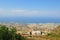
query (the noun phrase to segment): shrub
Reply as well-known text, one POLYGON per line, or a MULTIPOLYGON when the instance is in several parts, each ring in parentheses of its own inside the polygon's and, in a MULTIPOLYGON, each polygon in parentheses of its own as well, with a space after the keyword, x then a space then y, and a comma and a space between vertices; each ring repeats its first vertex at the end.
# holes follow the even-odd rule
POLYGON ((16 34, 16 29, 14 27, 10 29, 7 27, 3 25, 4 26, 0 26, 0 40, 25 40, 20 34, 16 34))

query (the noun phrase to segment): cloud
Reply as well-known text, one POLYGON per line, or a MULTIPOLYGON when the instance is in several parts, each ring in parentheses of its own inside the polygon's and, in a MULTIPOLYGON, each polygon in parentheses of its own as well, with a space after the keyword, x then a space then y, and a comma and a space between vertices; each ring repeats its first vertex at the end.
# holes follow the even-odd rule
POLYGON ((26 10, 11 10, 11 12, 16 13, 26 12, 24 11, 26 10))
POLYGON ((23 10, 19 9, 9 10, 3 9, 5 10, 1 9, 0 10, 0 17, 3 16, 3 17, 7 17, 10 16, 8 17, 17 16, 25 16, 36 17, 36 16, 41 17, 60 17, 60 12, 58 11, 45 10, 23 10))
POLYGON ((4 10, 2 9, 0 9, 0 13, 4 12, 4 10))

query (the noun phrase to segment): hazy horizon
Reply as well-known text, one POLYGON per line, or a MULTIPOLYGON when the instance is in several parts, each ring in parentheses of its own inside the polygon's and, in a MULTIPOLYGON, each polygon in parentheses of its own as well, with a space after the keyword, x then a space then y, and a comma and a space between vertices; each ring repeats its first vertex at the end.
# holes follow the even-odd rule
POLYGON ((27 23, 60 23, 60 0, 0 0, 0 22, 12 22, 10 21, 14 22, 27 23))

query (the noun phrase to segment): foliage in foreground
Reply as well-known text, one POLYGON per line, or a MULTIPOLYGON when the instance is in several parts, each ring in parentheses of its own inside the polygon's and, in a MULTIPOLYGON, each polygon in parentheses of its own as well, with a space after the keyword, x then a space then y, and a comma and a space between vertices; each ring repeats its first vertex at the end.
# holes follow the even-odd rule
POLYGON ((20 34, 16 34, 16 30, 13 26, 13 28, 9 28, 5 26, 0 26, 0 40, 25 40, 25 38, 23 38, 20 34))
POLYGON ((50 34, 48 34, 47 38, 48 38, 52 40, 60 40, 60 24, 58 27, 53 30, 50 34))

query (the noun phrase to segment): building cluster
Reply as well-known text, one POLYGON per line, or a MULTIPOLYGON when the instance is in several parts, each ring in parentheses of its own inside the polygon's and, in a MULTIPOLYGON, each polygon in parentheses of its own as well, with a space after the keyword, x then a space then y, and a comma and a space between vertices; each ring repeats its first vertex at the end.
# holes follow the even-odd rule
POLYGON ((60 25, 60 24, 50 23, 43 23, 45 24, 41 23, 36 24, 38 23, 29 23, 25 24, 13 23, 0 23, 0 25, 5 25, 10 28, 11 27, 16 27, 17 32, 15 33, 20 34, 23 36, 32 36, 39 35, 37 36, 42 35, 46 35, 51 32, 51 30, 55 28, 59 25, 60 25))
POLYGON ((51 32, 45 31, 40 31, 36 30, 38 31, 32 30, 30 31, 25 32, 19 31, 17 31, 17 34, 19 34, 23 36, 38 36, 43 35, 41 36, 46 35, 51 32))

